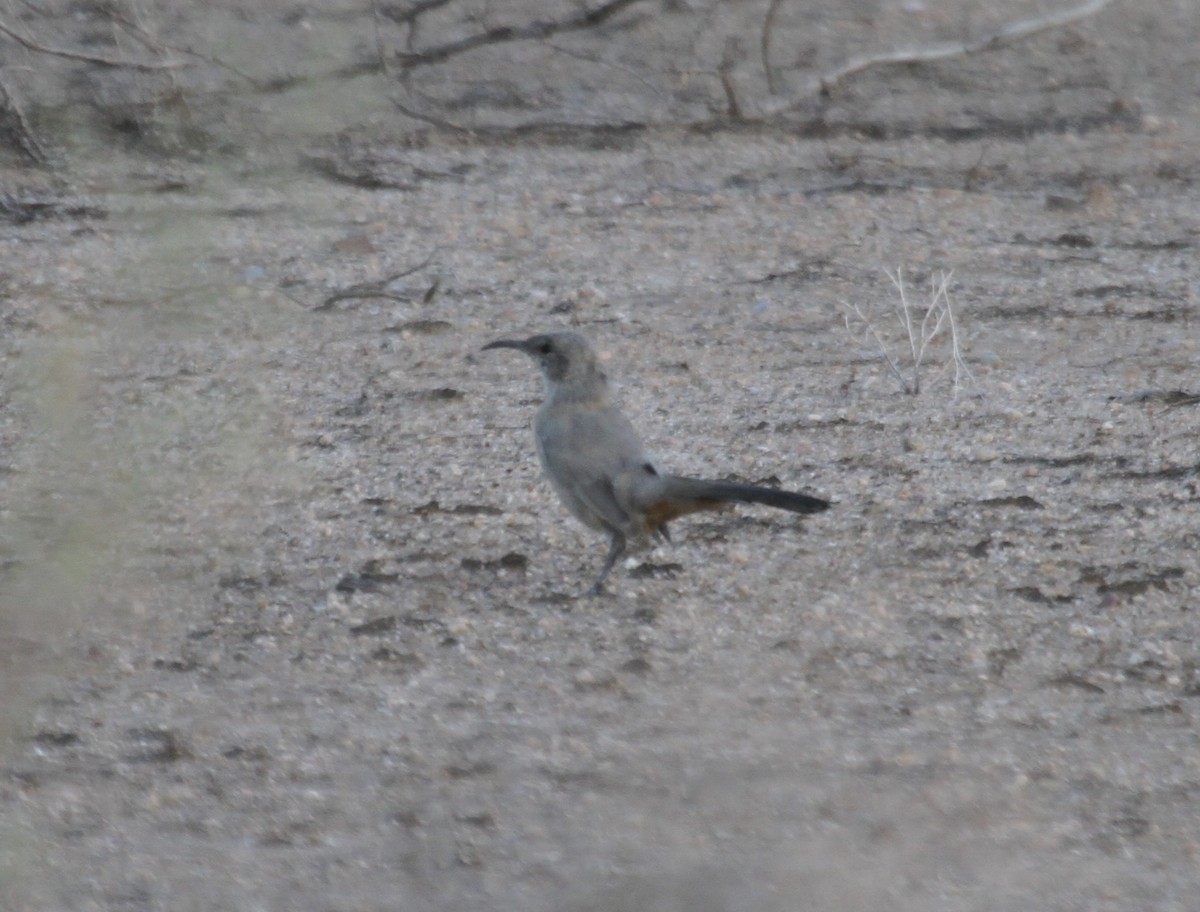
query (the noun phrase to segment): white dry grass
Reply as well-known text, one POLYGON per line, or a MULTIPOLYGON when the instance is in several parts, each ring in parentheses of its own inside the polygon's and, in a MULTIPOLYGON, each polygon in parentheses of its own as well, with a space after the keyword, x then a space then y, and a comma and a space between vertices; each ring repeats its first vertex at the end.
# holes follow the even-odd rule
POLYGON ((964 357, 959 331, 949 293, 949 284, 954 272, 942 271, 931 274, 928 302, 923 306, 911 301, 901 267, 893 272, 884 269, 900 298, 890 313, 898 320, 899 329, 891 334, 880 328, 880 315, 867 312, 857 303, 843 304, 843 316, 848 333, 876 347, 888 368, 906 394, 915 396, 921 391, 923 375, 931 345, 947 334, 949 342, 949 356, 937 369, 937 374, 952 371, 952 389, 956 395, 965 384, 975 382, 964 357))

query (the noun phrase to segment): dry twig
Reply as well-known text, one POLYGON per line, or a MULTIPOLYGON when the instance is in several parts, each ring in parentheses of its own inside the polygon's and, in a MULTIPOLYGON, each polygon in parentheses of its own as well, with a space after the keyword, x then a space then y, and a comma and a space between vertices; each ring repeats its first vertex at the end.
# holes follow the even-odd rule
POLYGON ((666 95, 661 88, 631 67, 610 61, 593 54, 588 54, 550 42, 545 42, 545 47, 555 52, 571 58, 613 70, 628 76, 642 84, 646 89, 665 99, 666 95))
POLYGON ((827 94, 842 81, 866 70, 879 67, 931 62, 965 56, 995 49, 1015 41, 1082 20, 1099 12, 1110 4, 1113 0, 1087 0, 1077 6, 1040 16, 1008 23, 977 39, 957 42, 945 42, 927 46, 870 53, 853 58, 808 80, 796 97, 763 108, 759 113, 759 117, 768 118, 793 109, 805 99, 820 94, 827 94))
POLYGON ((43 165, 48 162, 48 156, 36 137, 26 118, 23 110, 20 106, 15 95, 4 80, 0 76, 0 106, 10 116, 12 123, 8 126, 20 150, 33 162, 43 165))
MULTIPOLYGON (((409 300, 407 296, 397 294, 388 290, 387 286, 401 278, 411 275, 427 267, 441 249, 436 247, 421 263, 375 281, 359 283, 340 290, 328 296, 315 310, 329 310, 337 303, 344 300, 370 298, 381 298, 398 301, 409 300)), ((427 304, 436 292, 440 279, 425 293, 424 300, 427 304)))
POLYGON ((432 47, 425 50, 399 55, 399 62, 406 70, 440 63, 452 57, 487 45, 517 41, 545 39, 564 32, 583 30, 601 25, 626 8, 642 0, 609 0, 599 6, 560 20, 537 21, 521 26, 501 26, 463 39, 432 47))
POLYGON ((740 55, 739 43, 736 38, 728 38, 725 44, 723 58, 718 70, 720 81, 726 98, 727 114, 730 119, 736 121, 743 119, 743 112, 737 96, 736 86, 733 80, 733 70, 740 55))
POLYGON ((377 0, 371 0, 371 5, 374 39, 380 71, 385 75, 389 75, 389 70, 383 37, 381 27, 380 16, 381 16, 377 0))
POLYGON ((1185 396, 1167 404, 1162 410, 1165 412, 1182 407, 1200 404, 1200 396, 1186 396, 1185 396))
POLYGON ((400 113, 410 118, 450 132, 468 135, 474 135, 472 130, 448 119, 418 111, 405 105, 395 98, 390 98, 392 103, 400 113))
POLYGON ((122 15, 117 9, 110 7, 105 10, 106 16, 112 21, 124 28, 133 38, 145 46, 161 54, 166 50, 196 58, 230 72, 254 86, 260 88, 262 87, 259 80, 222 58, 194 50, 188 47, 167 42, 157 35, 152 33, 136 22, 122 15))
POLYGON ((764 18, 760 36, 760 55, 769 93, 773 95, 777 93, 777 87, 774 69, 770 61, 770 44, 776 16, 782 0, 771 0, 764 18))
POLYGON ((186 65, 184 61, 168 60, 155 62, 139 61, 88 54, 76 51, 44 45, 16 31, 0 20, 0 34, 5 35, 29 50, 36 52, 113 68, 128 68, 149 71, 158 71, 176 69, 186 65))

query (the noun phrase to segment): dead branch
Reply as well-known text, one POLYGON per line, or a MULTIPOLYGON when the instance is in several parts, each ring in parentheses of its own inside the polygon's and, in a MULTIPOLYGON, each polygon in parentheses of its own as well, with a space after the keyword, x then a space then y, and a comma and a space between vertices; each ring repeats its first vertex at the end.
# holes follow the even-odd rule
POLYGON ((385 17, 399 24, 408 26, 408 33, 406 39, 406 47, 411 51, 415 47, 418 37, 420 18, 423 14, 451 3, 454 0, 420 0, 406 8, 402 9, 397 5, 390 5, 380 9, 380 13, 385 17))
POLYGON ((737 96, 736 86, 733 79, 733 70, 740 55, 739 43, 736 38, 727 38, 725 45, 722 61, 718 69, 719 78, 726 99, 727 115, 731 120, 738 121, 743 119, 743 112, 737 96))
POLYGON ((760 36, 760 55, 769 93, 773 95, 777 93, 777 87, 774 69, 770 61, 770 44, 776 16, 782 0, 771 0, 764 18, 760 36))
POLYGON ((460 40, 432 47, 422 51, 399 54, 399 63, 407 70, 440 63, 457 55, 490 45, 518 41, 545 39, 564 32, 583 30, 601 25, 626 8, 643 0, 610 0, 600 6, 561 20, 547 21, 536 21, 527 25, 498 27, 460 40))
POLYGON ((196 58, 232 73, 257 88, 263 88, 262 83, 254 77, 219 57, 196 51, 191 48, 166 42, 137 23, 122 15, 115 8, 109 8, 104 11, 110 20, 125 29, 127 33, 144 46, 160 54, 166 50, 196 58))
MULTIPOLYGON (((369 298, 382 298, 398 301, 407 301, 408 297, 387 290, 387 286, 400 279, 413 274, 427 267, 441 249, 436 246, 425 259, 418 264, 375 281, 359 283, 337 291, 327 297, 315 310, 320 311, 331 309, 333 305, 343 300, 369 298)), ((425 292, 424 300, 427 304, 436 292, 441 280, 436 280, 431 288, 425 292)))
POLYGON ((420 0, 410 6, 402 9, 396 3, 378 9, 381 15, 399 24, 414 25, 416 20, 425 13, 455 1, 453 0, 420 0))
POLYGON ((1113 0, 1087 0, 1077 6, 1042 16, 1011 22, 975 40, 956 42, 947 42, 921 47, 878 52, 862 55, 811 78, 799 92, 799 97, 766 107, 758 113, 760 117, 767 118, 787 112, 809 97, 828 94, 842 81, 867 70, 879 67, 933 62, 997 49, 1012 42, 1078 21, 1096 14, 1110 4, 1113 0))
POLYGON ((392 103, 400 113, 407 117, 436 127, 445 131, 467 135, 472 135, 474 131, 453 121, 418 111, 405 105, 396 99, 390 98, 392 103))
POLYGON ((387 59, 382 33, 380 19, 381 16, 377 0, 371 0, 372 19, 374 39, 379 66, 381 71, 385 76, 389 74, 387 59))
POLYGON ((598 56, 566 48, 551 42, 546 42, 545 46, 555 52, 574 59, 611 69, 626 75, 640 83, 651 92, 661 97, 665 97, 666 93, 644 76, 631 67, 605 60, 598 56))
POLYGON ((1190 396, 1176 400, 1170 403, 1164 407, 1163 412, 1186 406, 1190 406, 1200 404, 1200 396, 1190 396))
POLYGON ((10 129, 20 150, 31 160, 37 164, 44 165, 48 162, 48 156, 34 134, 16 97, 2 77, 0 77, 0 105, 12 119, 13 123, 10 129))
POLYGON ((127 68, 148 71, 158 71, 176 69, 187 65, 182 61, 170 60, 154 62, 139 61, 93 55, 71 50, 44 45, 14 30, 2 21, 0 21, 0 34, 5 35, 31 51, 112 68, 127 68))

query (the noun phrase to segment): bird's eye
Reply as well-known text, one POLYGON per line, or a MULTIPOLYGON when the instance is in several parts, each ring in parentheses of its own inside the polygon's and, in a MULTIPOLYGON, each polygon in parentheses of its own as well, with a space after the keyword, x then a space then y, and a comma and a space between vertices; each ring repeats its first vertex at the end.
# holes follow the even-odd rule
POLYGON ((539 352, 544 355, 547 355, 551 353, 552 349, 551 343, 548 341, 544 341, 539 347, 539 352))

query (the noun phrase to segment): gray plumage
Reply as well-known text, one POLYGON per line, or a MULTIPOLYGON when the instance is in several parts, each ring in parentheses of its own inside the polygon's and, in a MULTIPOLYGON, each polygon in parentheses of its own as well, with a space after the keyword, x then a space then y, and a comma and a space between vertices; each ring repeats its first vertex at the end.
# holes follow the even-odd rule
POLYGON ((568 510, 585 525, 609 535, 610 547, 605 562, 589 593, 599 593, 607 576, 629 542, 656 535, 668 538, 667 522, 695 511, 716 509, 729 502, 756 503, 800 513, 813 513, 828 509, 830 502, 803 494, 738 483, 685 478, 665 473, 646 455, 641 440, 628 419, 609 402, 607 380, 585 338, 573 332, 554 332, 520 340, 496 340, 483 349, 511 348, 526 353, 540 367, 545 383, 546 397, 535 418, 534 427, 538 454, 546 474, 568 510))

